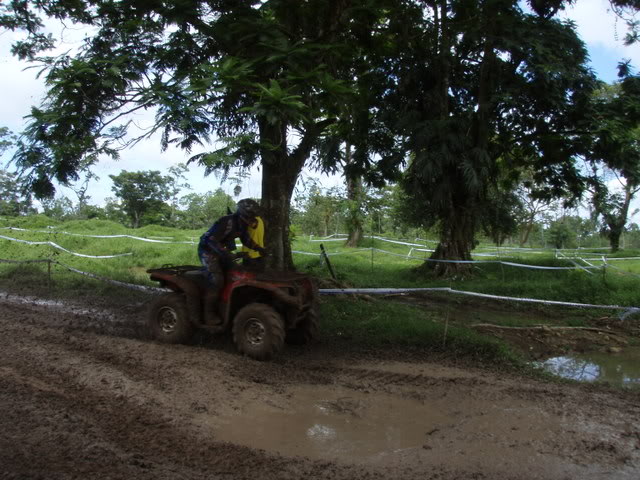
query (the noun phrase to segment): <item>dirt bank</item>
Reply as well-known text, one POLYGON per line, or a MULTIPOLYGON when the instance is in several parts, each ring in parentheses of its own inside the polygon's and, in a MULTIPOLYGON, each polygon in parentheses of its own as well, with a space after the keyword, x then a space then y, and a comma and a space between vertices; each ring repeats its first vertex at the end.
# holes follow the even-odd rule
POLYGON ((171 479, 230 478, 272 479, 303 478, 361 479, 378 478, 421 479, 515 478, 522 479, 636 479, 640 470, 640 398, 633 394, 583 386, 557 385, 482 370, 441 364, 425 355, 404 359, 400 353, 350 352, 325 342, 306 348, 289 348, 277 360, 263 364, 237 355, 227 338, 188 346, 159 345, 143 338, 142 315, 135 305, 109 312, 55 304, 36 305, 0 298, 0 475, 6 479, 128 478, 171 479))

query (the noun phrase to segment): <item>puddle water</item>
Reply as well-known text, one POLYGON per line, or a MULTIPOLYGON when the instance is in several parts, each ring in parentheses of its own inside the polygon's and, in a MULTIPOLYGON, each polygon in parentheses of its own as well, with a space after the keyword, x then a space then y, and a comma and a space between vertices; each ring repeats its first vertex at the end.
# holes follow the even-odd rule
POLYGON ((29 296, 23 296, 15 295, 0 291, 0 300, 9 303, 17 305, 33 305, 55 309, 63 313, 67 313, 77 315, 87 315, 99 319, 110 321, 114 321, 117 317, 117 315, 109 311, 69 305, 62 301, 54 300, 50 300, 29 296))
POLYGON ((330 458, 359 462, 382 460, 388 455, 424 446, 427 432, 436 430, 436 425, 445 421, 447 416, 418 401, 380 393, 370 394, 343 389, 307 388, 291 389, 287 402, 280 405, 263 398, 252 400, 244 403, 241 412, 234 412, 210 419, 211 426, 225 441, 289 455, 307 456, 313 458, 330 458))
POLYGON ((640 347, 625 348, 621 353, 593 353, 551 358, 539 363, 545 370, 561 377, 585 382, 602 381, 620 385, 640 384, 640 347))

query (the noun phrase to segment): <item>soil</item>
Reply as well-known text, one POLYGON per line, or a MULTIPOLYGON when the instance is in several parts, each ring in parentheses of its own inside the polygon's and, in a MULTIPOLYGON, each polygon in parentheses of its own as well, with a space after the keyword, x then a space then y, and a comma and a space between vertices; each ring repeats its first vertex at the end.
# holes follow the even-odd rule
POLYGON ((111 309, 89 302, 40 302, 4 295, 0 300, 0 479, 134 478, 139 479, 432 479, 638 479, 640 472, 640 394, 598 386, 551 382, 445 361, 426 352, 406 354, 398 350, 356 351, 326 340, 304 347, 289 347, 272 362, 258 362, 239 355, 227 335, 213 339, 202 337, 192 345, 164 345, 147 340, 144 333, 144 305, 125 302, 111 309))

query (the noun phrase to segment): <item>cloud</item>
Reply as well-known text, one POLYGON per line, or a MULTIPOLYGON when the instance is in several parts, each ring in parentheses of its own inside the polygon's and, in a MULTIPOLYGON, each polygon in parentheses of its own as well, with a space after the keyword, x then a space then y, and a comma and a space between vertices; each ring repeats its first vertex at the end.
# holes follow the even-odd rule
POLYGON ((561 16, 574 21, 579 35, 587 45, 590 51, 599 50, 606 52, 617 61, 629 58, 636 67, 640 66, 640 49, 639 45, 624 46, 624 39, 627 32, 627 24, 614 14, 608 0, 579 0, 573 5, 568 7, 561 16))

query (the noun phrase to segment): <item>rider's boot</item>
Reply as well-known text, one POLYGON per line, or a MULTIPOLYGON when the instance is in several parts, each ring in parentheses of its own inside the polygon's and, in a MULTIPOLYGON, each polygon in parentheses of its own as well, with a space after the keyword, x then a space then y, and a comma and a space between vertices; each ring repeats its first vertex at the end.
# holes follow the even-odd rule
POLYGON ((203 319, 205 325, 217 325, 222 324, 222 318, 218 315, 217 310, 217 302, 218 292, 213 289, 206 291, 203 302, 204 302, 203 309, 204 314, 203 319))

